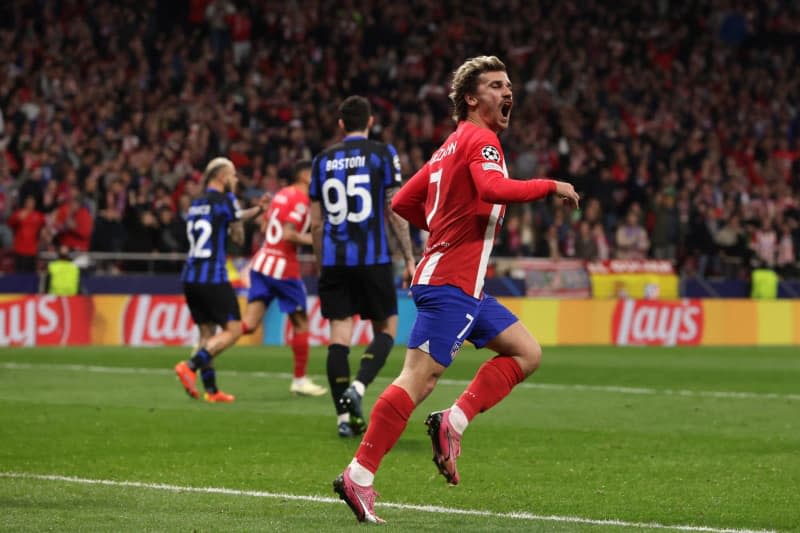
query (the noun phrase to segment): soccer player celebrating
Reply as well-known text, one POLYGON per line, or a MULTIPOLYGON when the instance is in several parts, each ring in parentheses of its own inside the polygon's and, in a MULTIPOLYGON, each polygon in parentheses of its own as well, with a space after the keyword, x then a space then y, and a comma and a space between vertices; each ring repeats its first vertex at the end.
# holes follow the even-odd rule
POLYGON ((450 484, 460 482, 455 460, 459 456, 461 436, 471 420, 503 399, 519 383, 538 368, 541 354, 540 344, 509 310, 483 291, 484 278, 494 239, 502 220, 506 203, 531 201, 555 193, 576 207, 580 198, 571 184, 545 179, 510 181, 498 135, 508 127, 513 101, 511 84, 504 65, 496 56, 470 58, 455 71, 450 95, 458 128, 395 196, 391 207, 416 227, 431 232, 423 256, 419 263, 410 289, 418 311, 411 333, 402 372, 379 396, 372 411, 368 428, 351 464, 334 481, 334 490, 350 506, 359 521, 383 522, 375 513, 373 479, 381 461, 401 435, 414 408, 429 395, 465 340, 496 353, 482 365, 464 392, 449 409, 429 414, 426 422, 432 442, 435 463, 450 484))
POLYGON ((264 217, 261 227, 265 235, 264 244, 253 258, 250 273, 250 286, 243 324, 243 333, 251 333, 260 322, 273 299, 277 298, 281 311, 288 314, 294 330, 291 345, 294 357, 294 375, 289 391, 296 395, 319 396, 326 394, 327 389, 314 383, 306 374, 309 352, 309 327, 306 309, 307 305, 306 289, 301 278, 297 254, 297 245, 311 246, 311 236, 308 232, 310 222, 308 191, 311 173, 311 161, 300 161, 295 166, 293 184, 278 191, 264 217))
POLYGON ((173 369, 188 394, 193 398, 199 398, 196 382, 196 373, 199 369, 205 390, 204 399, 209 402, 232 402, 236 398, 217 389, 213 359, 238 340, 242 333, 240 309, 235 293, 228 279, 226 267, 226 249, 228 233, 235 243, 240 244, 244 241, 244 230, 242 222, 261 214, 269 204, 269 194, 262 196, 257 206, 241 210, 233 193, 238 181, 234 164, 227 158, 218 157, 209 162, 204 172, 205 194, 193 202, 189 209, 187 223, 187 233, 190 246, 187 260, 181 275, 186 300, 192 317, 200 330, 199 348, 189 360, 180 362, 173 369), (223 329, 216 333, 218 325, 223 329))
POLYGON ((328 148, 316 156, 313 162, 310 190, 313 247, 320 267, 319 292, 322 316, 330 320, 330 343, 328 347, 327 366, 328 379, 337 415, 338 434, 343 437, 351 437, 362 433, 366 426, 361 404, 365 389, 374 379, 384 364, 393 345, 397 326, 397 301, 387 236, 387 226, 397 239, 405 261, 405 276, 409 281, 414 272, 414 262, 407 222, 391 210, 391 200, 401 184, 399 157, 393 146, 367 139, 373 123, 369 101, 359 96, 350 96, 341 103, 339 125, 345 134, 343 141, 328 148), (356 379, 350 384, 349 348, 353 331, 353 317, 356 313, 372 322, 373 339, 362 357, 356 379))

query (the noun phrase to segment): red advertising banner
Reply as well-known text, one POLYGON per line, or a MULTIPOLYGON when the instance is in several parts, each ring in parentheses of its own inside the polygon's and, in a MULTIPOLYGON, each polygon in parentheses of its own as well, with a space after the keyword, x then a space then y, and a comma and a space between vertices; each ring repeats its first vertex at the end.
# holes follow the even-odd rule
POLYGON ((137 295, 130 296, 123 312, 122 325, 122 344, 138 346, 189 345, 196 343, 199 333, 193 321, 189 310, 182 295, 137 295))
MULTIPOLYGON (((309 322, 309 340, 311 345, 327 345, 330 340, 330 332, 329 321, 321 315, 321 305, 318 296, 307 296, 307 310, 309 322)), ((373 340, 372 326, 370 321, 361 319, 359 315, 353 316, 353 334, 351 340, 351 345, 367 345, 373 340)), ((283 336, 286 344, 290 343, 293 336, 293 328, 289 320, 285 320, 283 331, 283 336)))
POLYGON ((617 345, 655 345, 664 346, 687 345, 698 345, 703 337, 704 315, 702 300, 665 301, 624 299, 617 302, 612 319, 612 342, 617 345))
POLYGON ((89 344, 91 340, 91 324, 93 312, 93 303, 90 297, 81 296, 73 297, 45 296, 23 296, 3 297, 0 301, 0 346, 82 345, 89 344))

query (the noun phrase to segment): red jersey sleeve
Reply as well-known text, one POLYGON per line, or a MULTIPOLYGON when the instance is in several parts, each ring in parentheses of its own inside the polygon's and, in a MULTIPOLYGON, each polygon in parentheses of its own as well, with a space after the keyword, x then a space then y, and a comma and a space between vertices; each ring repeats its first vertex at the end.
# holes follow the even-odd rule
POLYGON ((535 179, 524 181, 511 180, 507 178, 505 168, 504 155, 495 136, 487 130, 487 134, 477 137, 469 150, 469 167, 480 199, 486 202, 500 204, 531 201, 544 197, 556 190, 555 181, 548 179, 535 179))
POLYGON ((427 191, 430 179, 429 165, 426 163, 407 183, 402 186, 392 200, 391 206, 394 211, 413 225, 419 229, 428 230, 426 218, 425 207, 427 195, 427 191))

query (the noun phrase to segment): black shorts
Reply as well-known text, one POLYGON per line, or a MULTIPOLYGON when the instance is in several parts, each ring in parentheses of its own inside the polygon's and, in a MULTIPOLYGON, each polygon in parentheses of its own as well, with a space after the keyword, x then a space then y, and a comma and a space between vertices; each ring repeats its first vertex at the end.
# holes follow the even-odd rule
POLYGON ((242 320, 238 301, 235 293, 230 283, 184 283, 183 288, 187 304, 194 322, 198 325, 212 323, 225 327, 228 322, 242 320))
POLYGON ((330 266, 322 268, 318 287, 322 316, 329 319, 344 319, 359 313, 362 319, 377 320, 384 320, 397 313, 397 299, 392 264, 363 266, 330 266))

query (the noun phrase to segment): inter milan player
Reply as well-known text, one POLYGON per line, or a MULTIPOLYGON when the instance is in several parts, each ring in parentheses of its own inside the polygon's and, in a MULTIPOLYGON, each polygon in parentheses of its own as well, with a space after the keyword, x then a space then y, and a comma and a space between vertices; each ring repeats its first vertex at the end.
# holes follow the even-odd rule
POLYGON ((460 482, 455 460, 459 456, 461 436, 471 420, 503 399, 518 384, 537 369, 542 351, 539 343, 511 312, 482 290, 491 249, 507 203, 536 200, 554 192, 576 207, 580 198, 570 184, 546 179, 510 180, 498 135, 508 127, 513 100, 510 82, 504 65, 496 56, 470 58, 455 71, 451 93, 457 129, 393 199, 392 208, 413 225, 430 232, 427 247, 415 273, 411 288, 418 314, 411 332, 403 368, 399 376, 383 391, 372 409, 369 426, 352 462, 334 482, 334 489, 349 505, 359 521, 383 522, 375 513, 373 479, 382 459, 400 437, 414 408, 429 395, 465 340, 496 353, 484 364, 450 409, 429 414, 426 422, 432 442, 435 463, 451 485, 460 482))
POLYGON ((283 188, 275 195, 262 221, 265 242, 253 258, 250 273, 250 286, 247 305, 242 325, 244 333, 251 333, 262 320, 266 310, 272 301, 277 298, 281 312, 287 313, 293 327, 291 346, 294 358, 294 376, 289 390, 292 394, 307 396, 320 396, 327 393, 327 389, 314 383, 306 374, 309 355, 309 329, 306 290, 300 275, 300 269, 297 257, 297 247, 301 245, 311 246, 311 236, 308 231, 310 223, 308 190, 311 173, 311 161, 300 161, 295 165, 293 184, 283 188))
POLYGON ((362 408, 362 399, 366 388, 374 379, 383 366, 394 343, 397 325, 397 302, 390 251, 387 240, 387 228, 395 235, 405 261, 404 279, 410 280, 414 270, 414 262, 407 222, 391 210, 391 200, 401 184, 399 157, 393 146, 367 139, 373 123, 369 101, 359 96, 349 96, 339 107, 339 125, 345 135, 343 141, 328 148, 316 156, 313 162, 310 191, 313 246, 320 266, 319 293, 322 315, 330 321, 330 343, 328 347, 327 366, 328 379, 337 415, 337 426, 340 437, 351 437, 362 433, 366 426, 362 408), (353 317, 356 313, 372 322, 373 339, 363 354, 355 381, 350 382, 349 348, 353 331, 353 317))
POLYGON ((218 157, 209 162, 203 176, 207 193, 193 202, 188 211, 187 232, 190 247, 187 260, 181 275, 187 304, 200 333, 199 348, 189 360, 180 362, 175 367, 175 372, 186 391, 192 398, 200 398, 196 383, 196 373, 199 369, 205 390, 204 399, 210 402, 233 402, 235 397, 218 390, 213 360, 224 350, 235 343, 242 334, 241 317, 236 295, 228 279, 226 267, 226 250, 228 234, 235 243, 240 244, 244 241, 244 230, 242 222, 261 214, 269 204, 269 197, 266 193, 256 206, 241 211, 233 192, 238 181, 234 165, 229 159, 218 157), (218 325, 223 329, 215 334, 218 325))

